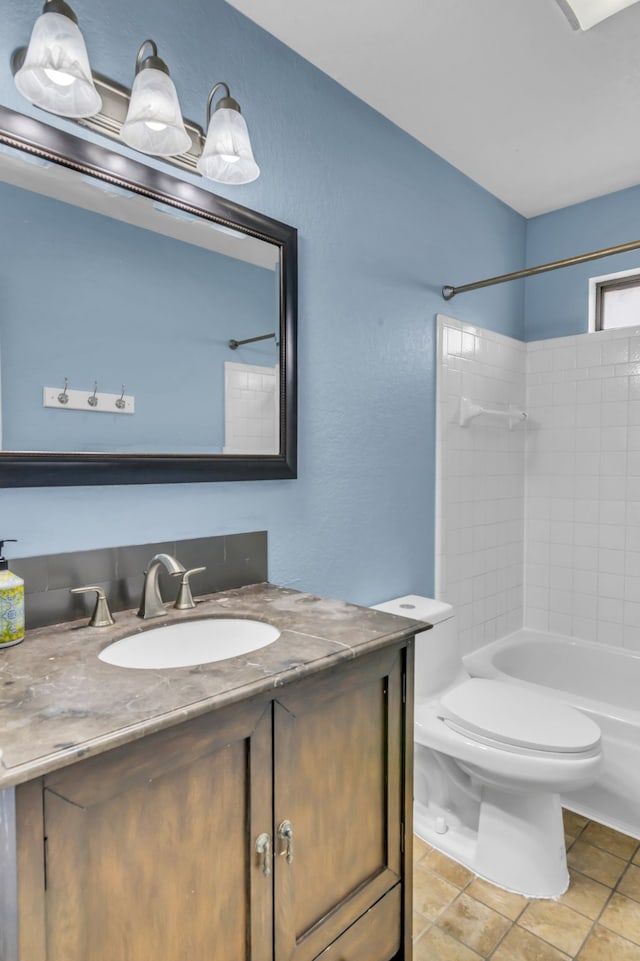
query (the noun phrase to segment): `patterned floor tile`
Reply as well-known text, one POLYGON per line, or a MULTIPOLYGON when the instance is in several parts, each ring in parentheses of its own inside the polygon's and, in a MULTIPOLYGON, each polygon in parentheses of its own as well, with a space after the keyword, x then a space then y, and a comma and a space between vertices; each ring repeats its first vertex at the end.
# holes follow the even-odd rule
POLYGON ((434 921, 442 912, 459 894, 459 889, 442 878, 427 870, 419 864, 414 867, 413 907, 430 921, 434 921))
POLYGON ((586 843, 579 839, 572 846, 567 855, 567 861, 570 867, 579 872, 610 887, 614 887, 622 875, 626 867, 626 861, 602 849, 586 843))
POLYGON ((596 926, 591 934, 587 939, 583 948, 577 957, 577 961, 640 961, 640 947, 608 930, 600 926, 596 926))
POLYGON ((630 864, 618 885, 617 889, 619 892, 636 901, 640 901, 640 865, 630 864))
POLYGON ((515 924, 507 934, 491 957, 491 961, 570 961, 569 956, 515 924))
POLYGON ((431 922, 418 912, 414 910, 413 913, 412 937, 414 941, 430 926, 431 922))
POLYGON ((575 838, 579 834, 589 822, 587 818, 566 809, 563 809, 563 819, 565 831, 575 838))
POLYGON ((478 954, 450 936, 445 932, 434 926, 415 942, 413 948, 413 961, 482 961, 482 957, 478 954))
POLYGON ((432 850, 431 846, 416 836, 413 837, 413 857, 414 863, 422 859, 425 854, 432 850))
POLYGON ((510 892, 491 884, 483 879, 475 878, 465 890, 468 895, 483 903, 497 912, 513 921, 517 919, 529 902, 527 898, 521 895, 510 892))
POLYGON ((636 901, 615 892, 599 919, 601 925, 615 932, 623 937, 640 945, 640 910, 636 901))
POLYGON ((510 928, 510 921, 485 905, 464 893, 462 893, 443 913, 437 921, 437 926, 468 947, 485 957, 491 952, 510 928))
POLYGON ((422 866, 426 867, 460 889, 464 888, 474 877, 473 872, 435 849, 426 853, 421 862, 422 866))
POLYGON ((581 946, 590 930, 592 924, 591 920, 559 902, 548 900, 537 900, 531 902, 518 921, 519 925, 573 958, 581 946))
POLYGON ((570 870, 570 884, 568 890, 558 899, 559 903, 563 904, 594 920, 597 918, 611 895, 611 888, 580 873, 570 870))
POLYGON ((524 961, 640 961, 640 845, 637 840, 565 810, 563 814, 571 882, 568 891, 557 900, 531 900, 504 890, 476 877, 467 869, 418 838, 414 838, 414 909, 413 919, 414 961, 524 961))
POLYGON ((625 860, 630 859, 637 849, 639 844, 638 840, 595 822, 590 822, 583 831, 580 840, 605 850, 625 860))

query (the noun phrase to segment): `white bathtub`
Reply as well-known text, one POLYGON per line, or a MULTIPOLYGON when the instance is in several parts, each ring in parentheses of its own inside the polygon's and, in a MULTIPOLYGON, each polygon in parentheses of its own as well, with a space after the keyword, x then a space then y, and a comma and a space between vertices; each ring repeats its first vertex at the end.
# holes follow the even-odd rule
POLYGON ((464 657, 465 666, 472 676, 495 678, 510 683, 520 684, 566 702, 593 718, 601 728, 604 750, 604 765, 600 777, 594 785, 563 797, 563 804, 568 808, 640 839, 640 655, 615 647, 525 629, 494 642, 464 657))

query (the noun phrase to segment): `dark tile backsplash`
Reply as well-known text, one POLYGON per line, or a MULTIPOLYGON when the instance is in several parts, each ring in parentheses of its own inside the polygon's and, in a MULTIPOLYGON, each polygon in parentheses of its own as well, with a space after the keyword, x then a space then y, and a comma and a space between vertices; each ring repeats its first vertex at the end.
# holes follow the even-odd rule
MULTIPOLYGON (((139 606, 146 566, 155 554, 163 552, 173 554, 187 570, 206 565, 206 571, 192 576, 191 585, 194 596, 266 581, 268 577, 267 562, 267 531, 137 545, 9 560, 9 567, 25 581, 25 616, 28 629, 62 622, 91 615, 96 595, 75 595, 68 593, 71 587, 94 585, 104 588, 112 611, 126 610, 139 606)), ((168 603, 176 597, 178 586, 177 580, 162 572, 160 578, 162 596, 168 603)))

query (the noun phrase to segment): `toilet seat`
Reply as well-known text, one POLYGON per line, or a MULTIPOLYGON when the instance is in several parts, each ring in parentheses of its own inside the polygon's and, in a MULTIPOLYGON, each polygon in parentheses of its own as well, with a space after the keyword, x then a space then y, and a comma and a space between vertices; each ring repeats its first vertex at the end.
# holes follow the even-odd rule
POLYGON ((449 728, 473 740, 485 743, 555 754, 584 754, 600 748, 600 729, 589 717, 561 702, 516 686, 489 679, 471 678, 445 693, 440 699, 437 714, 449 728))

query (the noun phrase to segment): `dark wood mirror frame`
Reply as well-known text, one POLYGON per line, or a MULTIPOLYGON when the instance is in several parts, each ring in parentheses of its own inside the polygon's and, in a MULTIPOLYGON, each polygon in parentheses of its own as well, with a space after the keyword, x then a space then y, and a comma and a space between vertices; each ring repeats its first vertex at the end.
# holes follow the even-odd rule
POLYGON ((183 180, 9 109, 0 106, 0 143, 129 190, 276 245, 280 248, 280 449, 278 455, 223 455, 91 453, 67 452, 0 452, 0 487, 26 487, 182 483, 293 478, 297 477, 297 375, 296 352, 297 315, 297 233, 296 229, 246 208, 183 180))

